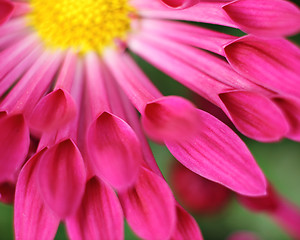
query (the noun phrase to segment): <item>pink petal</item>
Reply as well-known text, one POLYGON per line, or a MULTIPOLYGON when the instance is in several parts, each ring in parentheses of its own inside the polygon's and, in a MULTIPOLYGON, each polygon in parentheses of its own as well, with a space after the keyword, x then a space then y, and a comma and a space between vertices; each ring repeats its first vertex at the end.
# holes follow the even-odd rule
POLYGON ((143 160, 140 143, 136 135, 129 125, 126 122, 112 114, 104 112, 92 124, 88 132, 87 142, 92 164, 97 175, 102 178, 116 188, 121 189, 126 188, 133 184, 137 176, 139 170, 140 164, 143 160))
POLYGON ((69 139, 55 145, 47 150, 42 157, 39 164, 38 175, 40 191, 43 198, 47 204, 59 217, 63 219, 68 216, 73 214, 77 209, 83 196, 86 180, 86 176, 85 167, 80 152, 72 141, 69 139))
POLYGON ((14 208, 14 222, 15 234, 16 240, 22 240, 26 239, 35 240, 41 240, 54 239, 59 223, 59 219, 53 214, 51 210, 46 207, 40 195, 37 184, 37 165, 42 155, 46 151, 42 150, 42 151, 33 156, 25 165, 20 173, 16 187, 15 201, 14 208))
POLYGON ((75 118, 76 112, 76 105, 71 95, 67 92, 61 89, 59 89, 53 92, 52 92, 40 100, 41 101, 37 104, 32 113, 29 120, 30 126, 36 130, 43 131, 51 131, 59 128, 67 124, 71 120, 75 118))
POLYGON ((0 184, 0 202, 7 203, 5 204, 10 204, 14 202, 15 190, 15 184, 10 182, 5 182, 0 184))
POLYGON ((23 115, 19 114, 13 115, 9 115, 5 116, 3 112, 0 121, 0 154, 1 152, 0 161, 1 166, 0 171, 0 182, 4 181, 8 179, 20 168, 24 161, 28 151, 30 142, 29 135, 29 131, 26 123, 24 119, 23 115))
POLYGON ((177 219, 177 223, 175 228, 170 239, 175 240, 184 240, 189 239, 198 240, 202 240, 203 238, 201 234, 201 232, 196 221, 195 220, 188 212, 184 210, 181 206, 177 205, 176 209, 177 219))
POLYGON ((300 51, 299 47, 284 39, 267 40, 258 38, 253 36, 246 36, 235 41, 226 46, 224 50, 227 59, 234 69, 242 75, 248 78, 254 82, 267 88, 275 90, 277 92, 291 94, 299 98, 300 95, 299 87, 300 83, 300 51))
POLYGON ((192 6, 202 1, 200 0, 161 0, 163 3, 172 8, 181 9, 187 8, 192 6))
POLYGON ((289 131, 286 136, 287 137, 291 139, 296 141, 300 141, 300 99, 298 98, 280 96, 272 98, 274 102, 275 101, 277 105, 281 108, 285 115, 285 116, 289 123, 289 131))
POLYGON ((262 172, 244 143, 230 128, 209 114, 200 110, 198 111, 198 123, 201 128, 194 136, 181 141, 166 141, 166 145, 175 158, 192 171, 206 178, 224 185, 229 188, 241 194, 253 196, 265 194, 266 188, 266 181, 262 172))
POLYGON ((240 29, 248 33, 251 33, 259 36, 274 37, 290 35, 295 34, 300 31, 300 11, 298 7, 292 3, 288 1, 282 0, 237 0, 239 1, 234 1, 222 7, 231 19, 238 25, 240 29))
POLYGON ((162 97, 147 104, 144 111, 144 114, 142 114, 142 120, 143 126, 147 134, 153 139, 159 142, 162 142, 166 140, 172 140, 177 139, 188 136, 194 134, 195 129, 198 125, 197 118, 197 112, 195 106, 187 100, 183 98, 175 96, 170 96, 166 97, 162 97))
POLYGON ((119 193, 120 201, 126 218, 130 226, 138 236, 144 239, 169 239, 175 224, 175 202, 172 193, 167 184, 163 179, 150 171, 143 168, 135 185, 135 186, 127 191, 119 193))
POLYGON ((14 10, 14 6, 13 3, 6 1, 0 1, 0 25, 6 22, 12 15, 14 10))
POLYGON ((270 99, 264 96, 257 93, 244 91, 230 91, 230 92, 219 94, 220 98, 226 107, 226 109, 235 125, 242 133, 258 141, 268 142, 273 141, 277 141, 281 139, 286 135, 289 130, 289 127, 285 117, 282 111, 270 99))
POLYGON ((80 206, 75 215, 66 220, 68 234, 72 240, 103 239, 103 240, 112 239, 116 240, 123 239, 123 216, 122 209, 114 191, 108 186, 101 182, 95 177, 87 182, 85 193, 80 206))

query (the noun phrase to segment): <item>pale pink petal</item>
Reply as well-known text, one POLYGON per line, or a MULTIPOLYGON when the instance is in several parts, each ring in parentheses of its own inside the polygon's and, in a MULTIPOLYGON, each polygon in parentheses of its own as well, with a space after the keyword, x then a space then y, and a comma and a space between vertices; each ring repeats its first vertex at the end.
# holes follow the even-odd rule
POLYGON ((82 240, 93 239, 106 240, 110 239, 114 240, 123 239, 124 230, 123 227, 123 213, 118 199, 115 193, 111 188, 94 177, 87 182, 85 193, 80 206, 78 210, 74 216, 67 218, 66 222, 68 234, 71 240, 82 240))
POLYGON ((144 112, 142 115, 142 120, 143 126, 147 134, 153 139, 157 141, 162 142, 166 140, 170 140, 179 139, 193 134, 198 125, 197 112, 196 108, 192 103, 185 99, 180 97, 174 96, 169 96, 167 97, 163 97, 151 102, 146 105, 144 112))
POLYGON ((59 218, 56 217, 49 208, 45 205, 43 200, 40 195, 37 184, 37 165, 41 157, 45 150, 43 150, 32 157, 26 164, 20 173, 16 187, 15 201, 14 208, 14 220, 15 236, 16 240, 43 240, 54 239, 59 223, 59 218))
POLYGON ((270 99, 264 96, 254 92, 240 91, 229 91, 218 95, 224 104, 228 113, 238 130, 244 134, 258 141, 267 142, 273 141, 277 141, 281 139, 287 134, 290 129, 285 117, 283 113, 277 105, 270 99))
POLYGON ((94 166, 95 173, 101 178, 109 183, 114 187, 120 189, 126 188, 133 184, 137 176, 143 158, 139 141, 136 135, 129 125, 126 122, 112 114, 104 112, 94 121, 89 129, 88 134, 87 143, 92 165, 94 166))
POLYGON ((296 141, 300 141, 300 99, 298 98, 289 97, 283 96, 273 97, 273 102, 274 100, 282 110, 285 115, 285 116, 289 123, 289 131, 286 136, 287 137, 291 139, 296 141))
POLYGON ((80 204, 84 191, 86 180, 86 175, 85 168, 81 154, 73 142, 69 139, 55 145, 47 150, 42 157, 39 163, 38 175, 39 185, 42 197, 47 204, 56 214, 58 216, 63 219, 70 215, 74 214, 80 204))
POLYGON ((300 11, 298 7, 292 3, 288 1, 282 0, 236 0, 222 7, 231 19, 238 25, 240 29, 246 32, 261 36, 274 37, 289 35, 295 34, 300 31, 300 11))
POLYGON ((175 213, 175 202, 172 193, 164 179, 160 177, 148 170, 144 169, 140 173, 139 177, 134 187, 124 192, 120 192, 119 195, 120 201, 126 218, 130 226, 138 236, 144 239, 168 239, 170 236, 175 226, 175 222, 176 218, 175 213))
POLYGON ((53 92, 52 92, 40 100, 34 109, 30 117, 29 122, 30 126, 36 130, 41 131, 49 131, 57 129, 65 125, 73 119, 75 118, 76 112, 76 105, 71 95, 66 91, 59 89, 53 92))
POLYGON ((297 97, 300 97, 299 85, 300 85, 300 48, 285 39, 277 39, 273 40, 263 39, 252 36, 245 36, 227 45, 224 50, 228 61, 236 71, 258 84, 281 93, 291 94, 297 97))
POLYGON ((166 145, 175 158, 188 168, 198 174, 213 181, 217 182, 241 194, 253 196, 265 194, 266 188, 266 181, 262 172, 244 143, 230 128, 209 114, 200 110, 198 112, 198 123, 201 129, 193 136, 181 141, 166 141, 166 145))
POLYGON ((14 9, 14 4, 8 1, 0 1, 0 25, 4 23, 12 16, 14 9))
POLYGON ((20 168, 24 161, 28 151, 29 147, 29 130, 27 125, 24 119, 23 115, 19 114, 13 115, 7 115, 1 114, 4 115, 0 119, 0 166, 1 164, 0 173, 0 182, 4 181, 8 179, 20 168))
POLYGON ((188 212, 184 210, 181 206, 177 205, 176 208, 177 219, 177 223, 175 228, 170 239, 175 240, 185 240, 189 239, 198 240, 202 240, 203 238, 201 234, 201 232, 196 221, 195 220, 188 212))
POLYGON ((168 6, 172 8, 181 9, 187 8, 192 6, 202 1, 200 0, 160 0, 168 6))

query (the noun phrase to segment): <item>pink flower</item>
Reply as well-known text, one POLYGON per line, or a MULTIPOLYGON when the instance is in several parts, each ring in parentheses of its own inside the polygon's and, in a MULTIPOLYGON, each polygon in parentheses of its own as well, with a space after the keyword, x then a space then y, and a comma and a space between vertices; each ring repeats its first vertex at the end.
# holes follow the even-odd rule
POLYGON ((149 147, 144 132, 152 140, 165 144, 174 157, 192 171, 206 178, 221 184, 240 194, 257 197, 266 193, 266 180, 247 147, 231 129, 209 114, 196 108, 190 101, 178 96, 163 96, 138 66, 128 51, 136 53, 175 79, 220 107, 243 134, 261 141, 276 141, 284 137, 300 140, 299 93, 295 88, 299 81, 299 49, 282 37, 299 32, 299 9, 289 2, 278 0, 268 0, 266 5, 262 0, 257 6, 250 0, 226 1, 196 1, 122 0, 100 1, 42 0, 18 1, 0 0, 0 154, 0 183, 9 182, 16 183, 14 224, 16 239, 53 239, 60 221, 65 221, 71 239, 119 239, 123 237, 123 214, 137 235, 146 239, 201 239, 201 233, 194 219, 175 201, 171 191, 162 176, 149 147), (184 20, 210 23, 239 28, 250 34, 241 38, 170 20, 184 20), (219 58, 198 48, 213 52, 227 58, 219 58), (36 146, 34 139, 38 139, 38 147, 33 155, 31 146, 36 146), (256 66, 256 62, 266 66, 265 70, 256 66), (139 111, 141 117, 140 121, 133 107, 139 111), (282 56, 283 50, 290 55, 282 56), (272 52, 266 49, 272 45, 272 52))

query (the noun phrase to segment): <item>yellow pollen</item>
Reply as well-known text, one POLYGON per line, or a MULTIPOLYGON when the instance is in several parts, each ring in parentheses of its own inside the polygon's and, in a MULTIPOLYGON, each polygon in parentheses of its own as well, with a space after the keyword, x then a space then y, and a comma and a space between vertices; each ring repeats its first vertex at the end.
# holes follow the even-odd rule
POLYGON ((30 5, 32 10, 28 17, 29 25, 33 27, 48 47, 65 49, 72 48, 80 53, 85 53, 89 51, 97 51, 100 55, 104 47, 112 45, 115 39, 124 39, 127 33, 130 29, 130 15, 135 10, 128 4, 128 0, 40 0, 30 0, 30 5))

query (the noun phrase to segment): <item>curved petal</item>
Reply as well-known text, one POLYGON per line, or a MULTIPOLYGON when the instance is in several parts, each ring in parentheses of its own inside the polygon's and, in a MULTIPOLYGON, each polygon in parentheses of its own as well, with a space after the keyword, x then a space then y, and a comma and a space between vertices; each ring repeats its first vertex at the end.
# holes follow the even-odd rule
POLYGON ((196 135, 181 141, 166 141, 166 145, 175 158, 192 171, 204 177, 221 184, 241 194, 252 196, 264 195, 266 190, 266 182, 265 177, 246 146, 240 138, 227 126, 209 114, 200 110, 198 112, 198 121, 201 128, 196 135))
POLYGON ((135 133, 127 123, 121 119, 109 113, 104 112, 97 118, 89 128, 87 142, 91 159, 91 163, 94 167, 95 173, 101 178, 109 183, 114 187, 118 189, 126 188, 133 184, 136 179, 140 166, 140 164, 143 160, 140 143, 135 133))
POLYGON ((76 112, 76 105, 70 94, 62 89, 55 90, 57 91, 52 92, 43 98, 41 100, 36 106, 31 115, 29 121, 30 126, 36 130, 43 131, 49 131, 57 129, 63 126, 73 119, 75 118, 76 112))
POLYGON ((66 220, 68 234, 72 240, 100 239, 105 240, 110 239, 119 240, 123 239, 124 228, 123 225, 123 213, 118 199, 114 191, 108 186, 101 182, 95 177, 87 181, 85 193, 80 206, 75 215, 66 220))
POLYGON ((15 190, 15 184, 10 182, 5 182, 0 184, 0 202, 7 203, 5 204, 10 204, 14 202, 15 190))
POLYGON ((86 173, 84 163, 81 154, 73 142, 69 139, 55 145, 47 150, 42 157, 39 163, 38 173, 39 187, 43 198, 47 204, 59 217, 63 219, 72 214, 76 211, 81 201, 84 191, 86 180, 86 173))
POLYGON ((14 10, 14 6, 13 3, 6 1, 0 1, 0 25, 6 22, 12 15, 14 10))
POLYGON ((222 7, 231 19, 238 25, 240 29, 248 33, 251 33, 259 36, 274 37, 290 35, 298 33, 300 30, 300 11, 298 7, 292 3, 288 1, 282 0, 238 0, 230 3, 222 7))
POLYGON ((270 39, 272 40, 258 38, 253 36, 245 36, 225 46, 224 50, 227 59, 233 68, 239 73, 252 81, 269 89, 275 90, 277 92, 294 95, 299 98, 300 94, 299 88, 300 82, 300 51, 299 47, 284 39, 270 39))
POLYGON ((277 105, 273 101, 266 97, 262 95, 253 92, 241 91, 233 91, 224 93, 218 95, 224 104, 228 113, 238 130, 247 136, 252 138, 258 141, 267 142, 273 141, 277 141, 281 139, 287 134, 289 130, 289 126, 283 113, 277 105))
POLYGON ((174 198, 170 189, 164 179, 160 177, 148 170, 144 169, 140 173, 139 177, 134 187, 124 192, 120 192, 119 195, 120 201, 126 218, 130 226, 138 236, 144 239, 169 239, 175 224, 175 205, 174 198))
POLYGON ((45 151, 45 149, 38 153, 33 156, 25 165, 20 173, 16 187, 14 210, 14 222, 15 236, 16 240, 32 239, 33 240, 43 240, 54 239, 59 223, 60 219, 56 217, 50 209, 45 205, 43 200, 38 189, 37 182, 37 166, 38 162, 45 151))
POLYGON ((159 142, 162 142, 166 140, 172 140, 177 139, 188 136, 194 134, 195 129, 198 125, 197 118, 197 111, 194 105, 187 100, 183 98, 175 96, 170 96, 157 99, 147 104, 144 111, 144 114, 142 114, 142 123, 145 130, 148 135, 153 139, 159 142))
POLYGON ((177 223, 175 228, 170 239, 175 240, 184 240, 189 239, 198 240, 202 240, 203 238, 201 234, 201 232, 196 221, 195 220, 188 212, 184 210, 181 206, 177 205, 176 208, 177 219, 177 223))
POLYGON ((178 9, 182 9, 190 7, 202 1, 200 0, 161 0, 163 3, 172 8, 178 9))
POLYGON ((26 123, 24 119, 23 115, 19 114, 13 115, 6 115, 3 113, 0 119, 0 154, 1 152, 0 161, 1 166, 0 171, 0 182, 4 181, 8 179, 20 168, 24 161, 28 151, 30 142, 29 135, 29 131, 26 123))

